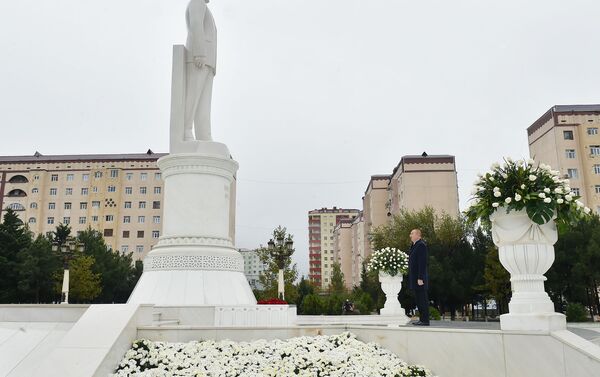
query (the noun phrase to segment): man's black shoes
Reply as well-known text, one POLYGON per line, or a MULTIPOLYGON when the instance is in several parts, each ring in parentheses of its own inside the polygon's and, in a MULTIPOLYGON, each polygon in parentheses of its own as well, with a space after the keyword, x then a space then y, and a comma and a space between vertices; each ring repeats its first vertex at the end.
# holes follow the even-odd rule
POLYGON ((415 326, 430 326, 430 324, 428 321, 427 323, 425 322, 418 321, 410 323, 415 326))

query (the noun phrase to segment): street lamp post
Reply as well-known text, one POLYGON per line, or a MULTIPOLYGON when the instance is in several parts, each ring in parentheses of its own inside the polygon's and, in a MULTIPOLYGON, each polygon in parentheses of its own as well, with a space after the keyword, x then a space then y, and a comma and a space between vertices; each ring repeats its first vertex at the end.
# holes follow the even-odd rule
POLYGON ((69 292, 69 263, 72 258, 76 252, 83 252, 84 245, 76 240, 72 238, 67 238, 63 243, 55 242, 52 245, 52 250, 56 252, 60 250, 61 254, 63 257, 63 267, 64 269, 62 286, 61 293, 61 304, 68 304, 69 292))
POLYGON ((293 254, 293 241, 289 236, 286 240, 281 236, 276 239, 275 242, 272 238, 268 243, 268 248, 270 255, 275 261, 277 265, 278 269, 278 298, 285 301, 285 294, 284 289, 285 285, 284 278, 284 272, 287 259, 293 254))

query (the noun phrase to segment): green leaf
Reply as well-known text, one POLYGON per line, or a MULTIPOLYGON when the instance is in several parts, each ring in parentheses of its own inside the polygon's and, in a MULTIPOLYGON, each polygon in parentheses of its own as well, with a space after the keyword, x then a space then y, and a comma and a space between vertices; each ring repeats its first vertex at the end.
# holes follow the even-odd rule
POLYGON ((540 225, 544 224, 551 220, 554 212, 552 207, 548 205, 544 205, 543 203, 538 203, 526 207, 526 211, 530 219, 536 223, 540 225))

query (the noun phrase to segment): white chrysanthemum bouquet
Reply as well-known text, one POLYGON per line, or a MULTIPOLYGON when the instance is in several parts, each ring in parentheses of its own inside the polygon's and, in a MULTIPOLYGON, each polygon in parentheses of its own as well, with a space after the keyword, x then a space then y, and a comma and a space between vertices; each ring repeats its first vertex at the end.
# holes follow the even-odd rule
POLYGON ((395 276, 399 274, 406 274, 408 271, 408 255, 403 251, 393 248, 387 247, 373 252, 367 265, 368 271, 382 271, 392 276, 395 276))
POLYGON ((590 209, 584 206, 577 195, 572 191, 569 180, 560 176, 560 172, 552 170, 550 166, 543 164, 537 164, 533 159, 514 161, 508 157, 503 166, 497 163, 491 165, 491 171, 479 176, 472 193, 472 205, 466 212, 467 217, 470 222, 475 222, 480 219, 485 223, 489 222, 489 217, 493 212, 502 208, 508 212, 512 210, 518 211, 525 209, 530 219, 537 224, 544 224, 551 220, 556 212, 556 222, 574 224, 590 213, 590 209))

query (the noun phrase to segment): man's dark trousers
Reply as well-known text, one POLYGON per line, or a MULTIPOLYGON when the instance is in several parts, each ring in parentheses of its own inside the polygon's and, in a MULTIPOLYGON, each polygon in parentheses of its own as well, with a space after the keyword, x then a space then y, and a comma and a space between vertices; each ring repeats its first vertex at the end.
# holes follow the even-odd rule
POLYGON ((415 289, 416 301, 417 308, 419 311, 419 321, 425 323, 429 323, 429 305, 428 292, 422 285, 421 288, 415 289))

